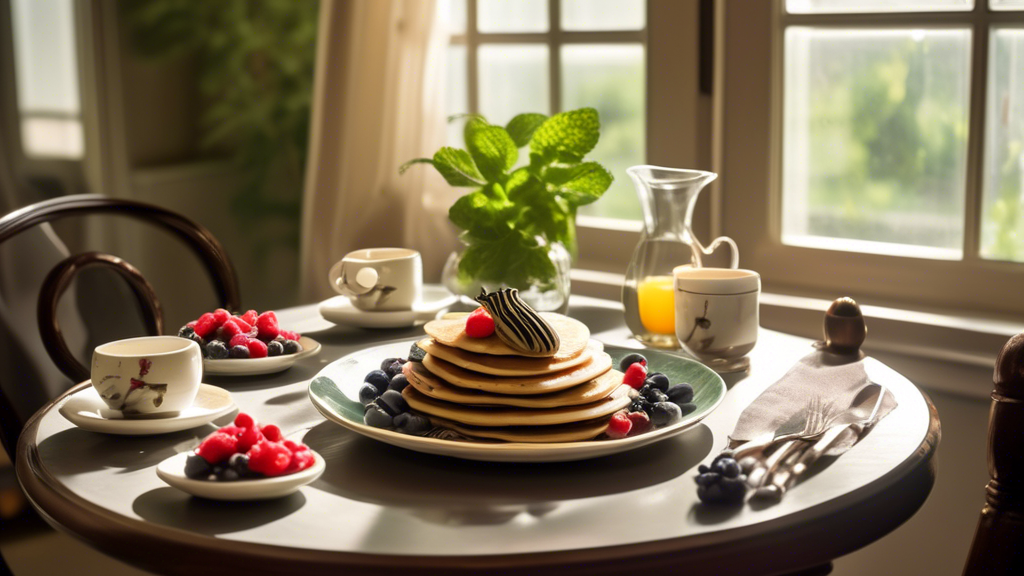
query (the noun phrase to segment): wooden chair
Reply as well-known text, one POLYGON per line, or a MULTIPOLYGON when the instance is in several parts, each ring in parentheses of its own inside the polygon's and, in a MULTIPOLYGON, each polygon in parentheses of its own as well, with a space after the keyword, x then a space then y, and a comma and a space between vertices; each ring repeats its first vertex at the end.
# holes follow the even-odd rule
MULTIPOLYGON (((230 310, 240 310, 239 286, 234 268, 224 248, 206 228, 177 213, 149 204, 95 195, 72 195, 36 203, 10 213, 0 218, 0 244, 14 236, 37 225, 74 216, 95 215, 111 215, 127 217, 151 223, 168 231, 180 239, 196 253, 209 273, 222 306, 230 310)), ((70 256, 58 264, 47 276, 40 291, 37 310, 38 323, 46 351, 57 367, 75 383, 88 379, 90 371, 75 358, 65 342, 56 315, 57 303, 77 273, 86 267, 104 267, 115 271, 126 280, 143 310, 143 319, 150 334, 162 334, 163 322, 161 306, 152 287, 136 268, 116 256, 95 252, 89 252, 70 256)), ((13 462, 17 442, 23 423, 8 396, 0 388, 0 441, 13 462)))
POLYGON ((991 480, 986 487, 986 499, 964 571, 964 576, 1024 575, 1024 365, 1024 332, 1011 338, 1002 349, 997 359, 994 374, 995 386, 990 414, 988 445, 988 465, 991 480))

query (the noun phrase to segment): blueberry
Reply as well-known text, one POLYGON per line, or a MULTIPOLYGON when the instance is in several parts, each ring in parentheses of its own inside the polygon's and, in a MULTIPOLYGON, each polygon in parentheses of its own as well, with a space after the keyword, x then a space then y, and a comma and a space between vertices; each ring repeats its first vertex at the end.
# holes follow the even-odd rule
POLYGON ((219 472, 216 476, 219 481, 235 481, 240 479, 240 475, 234 470, 230 468, 225 468, 219 472))
POLYGON ((400 373, 393 377, 389 385, 388 390, 393 390, 398 392, 402 392, 406 387, 409 383, 407 377, 403 374, 400 373))
POLYGON ((384 371, 380 370, 373 370, 365 376, 364 381, 374 385, 379 390, 386 390, 389 384, 390 379, 384 371))
POLYGON ((422 362, 427 352, 414 343, 410 349, 408 361, 417 362, 422 362))
POLYGON ((284 352, 284 347, 282 343, 275 340, 268 343, 267 346, 268 352, 268 356, 273 357, 282 355, 284 352))
POLYGON ((667 395, 659 389, 655 388, 646 387, 647 391, 646 394, 643 394, 644 398, 653 404, 661 402, 666 402, 670 400, 667 395))
POLYGON ((667 392, 670 385, 670 381, 668 377, 662 373, 655 372, 648 374, 645 384, 662 392, 667 392))
POLYGON ((242 345, 239 345, 232 347, 229 353, 229 358, 240 359, 250 358, 250 353, 247 347, 242 345))
POLYGON ((195 333, 194 328, 190 326, 184 325, 179 331, 177 335, 183 338, 190 339, 195 333))
POLYGON ((720 478, 720 474, 713 472, 706 472, 702 473, 695 477, 695 482, 700 486, 708 486, 715 483, 719 482, 720 478))
POLYGON ((724 503, 737 503, 742 502, 747 489, 745 476, 740 476, 735 478, 722 478, 719 483, 722 488, 724 503))
POLYGON ((647 360, 644 356, 638 353, 631 353, 624 357, 620 362, 619 369, 624 372, 634 363, 640 362, 646 364, 647 360))
POLYGON ((409 408, 407 403, 400 392, 393 390, 387 390, 381 394, 379 403, 385 403, 390 410, 396 414, 400 414, 408 410, 409 408))
POLYGON ((650 402, 641 396, 636 398, 631 406, 631 412, 643 412, 650 416, 652 405, 650 402))
POLYGON ((652 409, 650 413, 650 417, 653 425, 657 427, 665 426, 681 419, 682 415, 679 406, 670 402, 659 402, 652 405, 652 409))
POLYGON ((358 395, 359 400, 364 406, 369 404, 375 400, 380 394, 377 388, 373 384, 365 383, 360 387, 358 395))
MULTIPOLYGON (((386 373, 388 372, 389 368, 395 362, 399 362, 402 360, 399 358, 385 358, 380 365, 380 369, 386 373)), ((393 375, 389 374, 389 377, 393 375)))
POLYGON ((404 362, 399 359, 391 363, 385 371, 389 378, 394 378, 397 374, 402 374, 403 366, 404 362))
POLYGON ((378 405, 375 403, 367 405, 367 409, 364 415, 364 420, 365 424, 372 427, 385 428, 391 428, 393 425, 393 418, 378 405))
POLYGON ((186 477, 193 479, 200 479, 210 474, 212 467, 205 459, 198 455, 194 454, 190 454, 186 459, 184 470, 186 477))
POLYGON ((432 426, 428 418, 422 415, 412 412, 405 412, 394 417, 394 423, 403 433, 418 435, 424 434, 430 430, 432 426))
POLYGON ((282 345, 284 354, 294 354, 299 352, 302 348, 298 341, 292 340, 285 340, 282 345))
POLYGON ((717 473, 726 478, 737 478, 741 473, 740 467, 736 460, 732 458, 726 457, 724 458, 717 458, 711 467, 711 471, 717 473))
POLYGON ((229 352, 227 346, 222 341, 214 340, 209 342, 206 346, 205 352, 208 357, 212 359, 225 359, 229 357, 229 352))
POLYGON ((249 467, 249 459, 247 455, 239 453, 236 453, 231 456, 228 461, 228 468, 234 471, 238 476, 242 478, 250 476, 254 474, 249 467))
POLYGON ((669 388, 667 394, 669 401, 679 404, 686 404, 692 402, 694 395, 693 387, 687 383, 680 383, 669 388))

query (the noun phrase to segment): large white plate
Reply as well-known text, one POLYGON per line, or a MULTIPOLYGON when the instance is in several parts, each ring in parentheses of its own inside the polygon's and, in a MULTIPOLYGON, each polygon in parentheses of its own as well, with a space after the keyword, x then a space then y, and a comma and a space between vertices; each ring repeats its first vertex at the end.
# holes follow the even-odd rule
POLYGON ((235 501, 246 500, 259 500, 283 497, 293 493, 303 486, 316 480, 325 470, 325 462, 318 453, 313 452, 315 459, 314 464, 305 470, 281 476, 247 480, 225 481, 213 481, 192 479, 185 476, 184 468, 188 453, 180 453, 164 460, 156 468, 157 476, 171 486, 192 495, 211 499, 235 501))
POLYGON ((211 359, 204 359, 204 374, 209 375, 236 375, 240 376, 269 374, 283 371, 289 368, 301 359, 316 355, 321 350, 321 344, 309 337, 303 335, 298 342, 303 348, 295 354, 286 354, 274 357, 215 360, 211 359))
MULTIPOLYGON (((346 356, 328 365, 311 381, 308 392, 312 402, 319 412, 329 420, 357 433, 389 444, 421 452, 484 461, 541 462, 581 460, 613 454, 637 448, 677 435, 692 427, 718 407, 726 393, 725 383, 719 375, 701 363, 660 351, 650 350, 640 351, 648 358, 650 370, 667 374, 673 383, 688 382, 695 388, 694 408, 675 424, 632 437, 546 444, 447 440, 408 435, 363 424, 363 408, 358 399, 358 391, 367 373, 378 368, 382 360, 389 357, 407 357, 411 345, 418 340, 413 339, 366 349, 346 356)), ((616 366, 623 356, 638 350, 606 345, 605 351, 611 355, 616 366)))
POLYGON ((59 406, 59 413, 75 425, 83 429, 95 432, 120 435, 152 435, 176 432, 201 426, 233 411, 236 407, 229 392, 221 388, 206 384, 200 384, 200 389, 192 406, 172 417, 124 418, 119 411, 110 410, 93 387, 89 386, 70 396, 59 406))
POLYGON ((441 285, 428 285, 423 286, 422 299, 410 310, 368 312, 355 308, 348 297, 340 295, 321 302, 319 306, 319 310, 324 319, 339 325, 348 325, 365 328, 393 328, 408 327, 427 322, 435 318, 440 311, 450 308, 458 298, 441 285))

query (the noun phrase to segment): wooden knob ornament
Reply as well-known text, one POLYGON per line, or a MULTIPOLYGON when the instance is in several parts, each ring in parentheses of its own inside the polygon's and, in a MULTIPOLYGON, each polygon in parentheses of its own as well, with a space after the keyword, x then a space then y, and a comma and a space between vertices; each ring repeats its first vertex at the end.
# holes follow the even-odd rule
POLYGON ((846 355, 854 355, 859 354, 859 350, 865 339, 867 331, 865 322, 859 306, 852 298, 842 297, 833 301, 825 314, 824 323, 824 341, 826 349, 837 354, 846 355))

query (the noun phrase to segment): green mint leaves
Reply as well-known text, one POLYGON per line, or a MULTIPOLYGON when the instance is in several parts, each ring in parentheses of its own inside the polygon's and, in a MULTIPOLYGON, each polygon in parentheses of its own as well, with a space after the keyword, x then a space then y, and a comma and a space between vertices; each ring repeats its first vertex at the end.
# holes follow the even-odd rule
POLYGON ((597 111, 591 107, 548 116, 534 113, 519 114, 504 127, 489 124, 482 116, 469 115, 463 132, 467 150, 448 147, 441 148, 432 158, 418 158, 405 163, 398 171, 403 173, 414 164, 429 163, 453 186, 477 188, 456 201, 449 210, 449 219, 463 231, 459 238, 467 245, 459 264, 459 277, 462 282, 482 281, 526 289, 532 285, 544 285, 553 279, 556 272, 554 264, 548 256, 549 245, 561 242, 575 258, 577 248, 575 222, 577 208, 600 198, 612 183, 613 176, 597 162, 583 162, 583 158, 598 143, 600 124, 597 111), (517 168, 519 148, 530 148, 529 165, 517 168))

